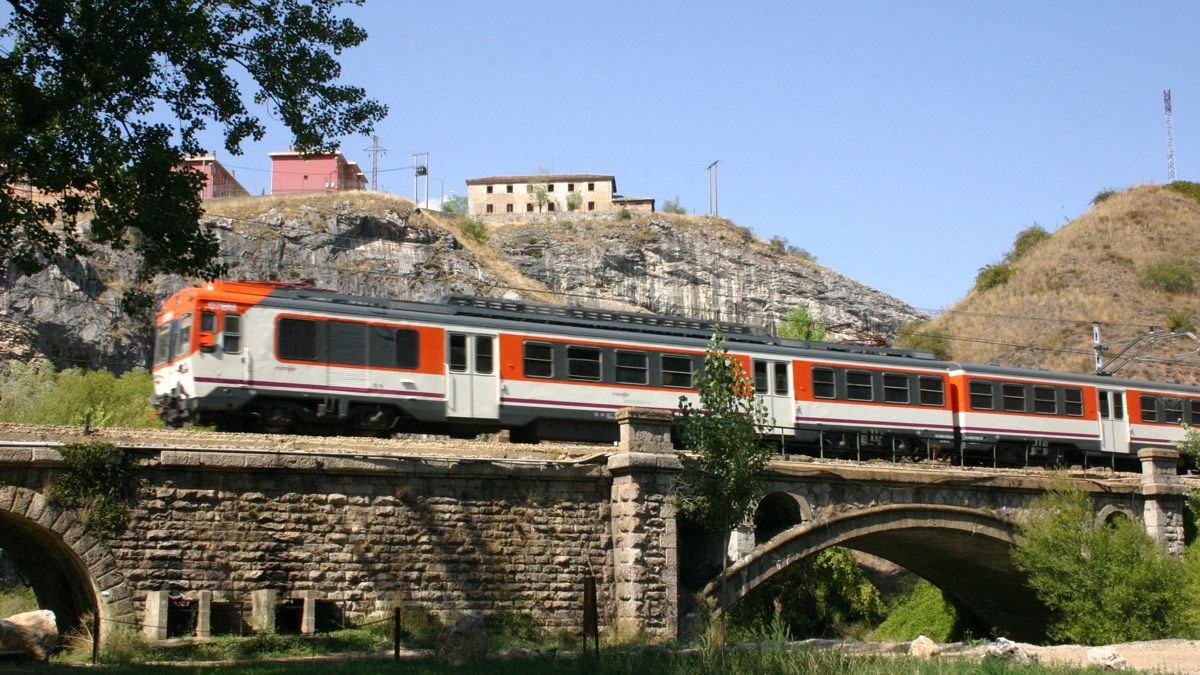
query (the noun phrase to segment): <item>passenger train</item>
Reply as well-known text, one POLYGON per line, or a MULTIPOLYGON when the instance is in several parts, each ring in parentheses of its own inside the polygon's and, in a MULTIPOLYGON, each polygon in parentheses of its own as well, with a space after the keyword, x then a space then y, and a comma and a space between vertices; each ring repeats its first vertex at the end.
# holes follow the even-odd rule
MULTIPOLYGON (((293 283, 220 281, 183 289, 167 300, 157 318, 154 362, 155 408, 168 425, 196 424, 268 432, 386 435, 405 432, 468 436, 507 428, 515 440, 607 441, 616 439, 615 410, 628 406, 676 410, 681 396, 695 397, 694 382, 716 323, 709 321, 479 297, 449 296, 434 304, 347 295, 293 283)), ((969 463, 1100 463, 1129 466, 1140 448, 1169 445, 1183 437, 1182 423, 1200 423, 1200 387, 937 361, 927 354, 890 349, 804 342, 760 335, 742 324, 720 323, 731 353, 741 362, 772 417, 772 435, 785 451, 847 457, 942 457, 969 463)))

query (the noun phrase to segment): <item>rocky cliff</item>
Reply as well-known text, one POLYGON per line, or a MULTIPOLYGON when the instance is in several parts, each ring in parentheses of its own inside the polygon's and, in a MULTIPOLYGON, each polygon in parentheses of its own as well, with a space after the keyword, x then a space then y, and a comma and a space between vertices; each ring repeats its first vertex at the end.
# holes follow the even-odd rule
MULTIPOLYGON (((229 199, 207 203, 206 224, 218 231, 229 278, 303 281, 349 293, 431 301, 448 292, 612 307, 752 323, 770 333, 790 308, 803 304, 843 336, 861 336, 865 331, 890 338, 901 324, 924 317, 906 304, 768 242, 724 220, 650 213, 628 219, 562 213, 561 217, 480 226, 445 215, 414 210, 410 201, 382 194, 364 192, 229 199)), ((56 265, 31 276, 7 272, 0 297, 0 359, 31 359, 43 354, 60 366, 106 367, 118 371, 148 363, 153 310, 127 313, 120 300, 133 283, 133 266, 124 253, 101 249, 90 260, 56 265)), ((147 285, 155 305, 189 281, 164 275, 147 285)))

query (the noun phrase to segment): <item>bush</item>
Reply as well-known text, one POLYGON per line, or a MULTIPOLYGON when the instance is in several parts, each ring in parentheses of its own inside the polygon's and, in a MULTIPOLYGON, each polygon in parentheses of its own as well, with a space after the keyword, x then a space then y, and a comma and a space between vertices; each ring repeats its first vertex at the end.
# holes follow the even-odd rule
POLYGON ((1090 202, 1092 206, 1095 206, 1118 194, 1117 190, 1111 188, 1107 188, 1097 193, 1090 202))
POLYGON ((126 626, 111 627, 102 637, 98 656, 100 661, 107 664, 119 664, 123 665, 142 661, 149 649, 149 643, 141 632, 126 626))
POLYGON ((962 638, 964 633, 959 613, 955 606, 946 599, 941 590, 921 578, 909 592, 897 598, 890 609, 887 617, 881 624, 868 634, 868 639, 884 641, 910 641, 922 634, 937 642, 941 643, 962 638))
POLYGON ((1169 257, 1148 264, 1140 271, 1140 284, 1145 287, 1170 293, 1190 292, 1194 289, 1193 272, 1193 264, 1187 259, 1180 257, 1169 257))
POLYGON ((582 204, 582 195, 576 191, 572 191, 567 194, 565 201, 568 211, 571 212, 578 210, 582 204))
POLYGON ((666 213, 681 214, 686 214, 687 212, 686 208, 682 207, 680 203, 680 199, 677 194, 673 200, 665 200, 661 207, 661 211, 666 213))
POLYGON ((1200 183, 1185 181, 1176 181, 1165 186, 1169 189, 1178 192, 1195 200, 1200 202, 1200 183))
POLYGON ((1166 318, 1166 323, 1168 330, 1175 332, 1195 332, 1195 325, 1191 315, 1182 311, 1176 310, 1169 313, 1166 318))
MULTIPOLYGON (((444 625, 437 615, 427 608, 418 606, 401 606, 400 625, 400 639, 407 645, 420 648, 432 648, 436 646, 438 638, 444 629, 444 625)), ((384 622, 377 625, 389 625, 384 622)))
POLYGON ((528 613, 509 610, 498 610, 485 615, 485 625, 490 647, 496 651, 509 647, 517 646, 528 647, 538 646, 546 641, 547 635, 542 626, 528 613))
POLYGON ((460 195, 452 195, 451 197, 443 201, 441 205, 441 210, 446 213, 462 215, 466 215, 467 205, 467 197, 460 195))
POLYGON ((1011 278, 1013 274, 1012 268, 1006 263, 997 263, 981 267, 976 277, 975 290, 982 292, 1002 285, 1008 282, 1011 278))
POLYGON ((915 321, 903 325, 897 332, 894 345, 901 348, 933 354, 936 359, 943 360, 950 360, 952 356, 948 335, 941 331, 929 330, 925 322, 915 321))
POLYGON ((57 373, 51 364, 33 365, 12 361, 0 367, 0 422, 81 426, 90 411, 93 427, 116 426, 142 428, 164 426, 152 409, 153 378, 145 369, 134 369, 118 377, 107 371, 84 371, 80 369, 70 369, 57 373))
POLYGON ((1012 250, 1006 255, 1005 262, 1010 263, 1020 259, 1040 243, 1050 238, 1050 233, 1037 223, 1021 231, 1015 239, 1012 250))
POLYGON ((632 218, 632 214, 627 208, 623 208, 618 211, 617 216, 617 220, 629 220, 632 218))
POLYGON ((1188 612, 1195 599, 1194 564, 1160 550, 1138 524, 1123 518, 1104 524, 1095 523, 1090 498, 1080 490, 1060 487, 1034 500, 1029 520, 1020 525, 1013 560, 1018 569, 1028 574, 1028 584, 1056 615, 1047 632, 1052 639, 1085 644, 1107 644, 1129 641, 1196 636, 1196 617, 1188 612))
POLYGON ((130 474, 131 458, 124 451, 109 443, 93 442, 64 444, 59 450, 64 462, 64 469, 55 480, 52 491, 54 500, 66 507, 83 509, 83 520, 88 530, 94 533, 120 531, 127 523, 130 517, 124 503, 134 495, 135 485, 130 474))
POLYGON ((779 336, 784 338, 797 340, 820 341, 825 340, 827 336, 827 327, 824 322, 812 316, 804 305, 799 305, 788 311, 783 322, 779 329, 779 336))
POLYGON ((479 220, 461 216, 458 220, 458 225, 463 235, 477 241, 482 241, 487 239, 489 235, 485 225, 479 220))

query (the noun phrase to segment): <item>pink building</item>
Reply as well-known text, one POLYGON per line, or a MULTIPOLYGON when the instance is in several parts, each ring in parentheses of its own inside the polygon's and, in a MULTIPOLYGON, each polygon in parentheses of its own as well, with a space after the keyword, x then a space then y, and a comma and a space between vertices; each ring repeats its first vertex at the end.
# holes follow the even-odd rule
POLYGON ((365 175, 355 162, 347 160, 340 152, 303 156, 299 151, 269 152, 272 162, 272 194, 277 194, 314 191, 340 191, 366 189, 367 180, 365 175))
POLYGON ((202 199, 217 199, 227 197, 248 196, 248 192, 244 188, 237 180, 234 174, 221 165, 214 156, 197 156, 195 157, 187 157, 182 160, 183 165, 201 173, 205 176, 205 183, 201 190, 200 195, 202 199))

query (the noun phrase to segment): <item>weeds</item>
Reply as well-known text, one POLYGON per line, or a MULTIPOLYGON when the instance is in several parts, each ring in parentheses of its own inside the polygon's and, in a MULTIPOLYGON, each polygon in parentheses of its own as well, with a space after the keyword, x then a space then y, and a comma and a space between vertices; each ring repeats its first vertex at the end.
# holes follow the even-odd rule
POLYGON ((489 238, 489 234, 485 225, 479 220, 462 216, 458 219, 457 224, 463 235, 477 241, 483 241, 489 238))
POLYGON ((1148 264, 1140 271, 1139 280, 1142 286, 1148 288, 1170 293, 1191 292, 1194 288, 1193 276, 1194 266, 1191 261, 1182 257, 1167 257, 1148 264))
POLYGON ((11 586, 9 587, 0 587, 0 618, 5 618, 14 615, 38 609, 37 599, 31 588, 24 586, 11 586))
POLYGON ((1013 275, 1013 271, 1010 265, 1006 263, 996 263, 980 268, 976 278, 975 290, 981 292, 1003 285, 1009 281, 1013 275))
POLYGON ((1106 201, 1117 194, 1118 194, 1118 190, 1111 188, 1106 188, 1097 193, 1093 198, 1090 203, 1093 207, 1106 201))

